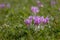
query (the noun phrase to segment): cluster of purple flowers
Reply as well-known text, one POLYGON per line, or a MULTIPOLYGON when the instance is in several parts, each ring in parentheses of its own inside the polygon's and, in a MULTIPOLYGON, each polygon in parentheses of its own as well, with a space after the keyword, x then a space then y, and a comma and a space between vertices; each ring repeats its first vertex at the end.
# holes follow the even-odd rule
POLYGON ((38 25, 43 23, 44 24, 48 23, 49 22, 49 18, 48 17, 44 18, 43 16, 29 16, 28 19, 24 20, 24 22, 28 25, 32 24, 32 20, 34 23, 34 25, 38 25))
MULTIPOLYGON (((48 17, 44 18, 44 16, 36 16, 36 15, 39 11, 39 7, 37 6, 33 6, 31 7, 31 11, 32 11, 34 15, 32 16, 30 16, 26 19, 24 21, 26 25, 34 24, 35 25, 45 24, 49 22, 49 18, 48 17)), ((43 3, 42 5, 40 1, 37 1, 37 4, 42 7, 43 7, 43 3)))

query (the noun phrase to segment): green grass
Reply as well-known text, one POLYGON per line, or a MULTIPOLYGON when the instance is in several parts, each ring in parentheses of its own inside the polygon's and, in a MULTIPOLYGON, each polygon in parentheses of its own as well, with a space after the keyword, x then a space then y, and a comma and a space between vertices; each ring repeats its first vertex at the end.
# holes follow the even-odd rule
MULTIPOLYGON (((51 19, 50 24, 48 24, 48 26, 45 26, 47 27, 43 30, 35 31, 32 29, 28 30, 26 24, 25 26, 24 19, 25 19, 29 16, 33 14, 32 13, 30 9, 31 6, 37 6, 36 1, 34 0, 0 0, 0 3, 6 3, 4 4, 9 3, 10 3, 11 7, 9 8, 0 8, 0 40, 60 40, 60 13, 59 9, 60 5, 60 0, 56 0, 57 2, 57 4, 55 6, 51 7, 50 2, 50 0, 41 0, 41 1, 44 5, 44 7, 40 8, 40 12, 36 15, 42 16, 46 16, 45 17, 48 15, 51 19), (52 27, 50 28, 48 28, 49 25, 52 27), (53 20, 52 21, 52 19, 53 19, 53 20)), ((32 25, 32 27, 33 27, 33 26, 32 25)))

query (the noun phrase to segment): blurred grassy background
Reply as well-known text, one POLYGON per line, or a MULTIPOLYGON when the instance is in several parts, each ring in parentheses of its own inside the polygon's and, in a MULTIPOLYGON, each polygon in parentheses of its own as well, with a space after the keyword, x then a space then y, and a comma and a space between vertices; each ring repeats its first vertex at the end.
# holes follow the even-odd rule
POLYGON ((59 7, 60 9, 60 0, 56 0, 57 4, 52 7, 50 4, 50 1, 52 0, 39 0, 43 3, 44 7, 41 8, 40 6, 40 11, 37 15, 41 16, 45 16, 46 18, 47 15, 51 17, 52 17, 53 20, 51 21, 49 25, 51 25, 51 29, 47 28, 45 30, 41 30, 37 32, 35 32, 31 29, 32 30, 27 30, 26 25, 24 23, 24 19, 31 15, 32 13, 30 9, 31 6, 37 6, 36 0, 0 0, 0 3, 5 3, 5 4, 9 3, 10 4, 10 8, 0 8, 0 40, 60 40, 60 12, 59 7))

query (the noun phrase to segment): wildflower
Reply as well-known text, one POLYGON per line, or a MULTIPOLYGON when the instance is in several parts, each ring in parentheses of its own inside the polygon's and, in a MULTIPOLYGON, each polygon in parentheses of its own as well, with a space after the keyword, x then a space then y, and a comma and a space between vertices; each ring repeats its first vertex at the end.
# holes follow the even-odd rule
POLYGON ((35 6, 32 6, 31 9, 32 12, 36 14, 37 13, 39 12, 39 8, 35 6))
POLYGON ((38 6, 40 7, 44 7, 44 5, 38 0, 37 3, 38 6))
POLYGON ((49 18, 47 17, 46 17, 43 22, 46 23, 48 23, 49 22, 49 18))
POLYGON ((41 23, 43 23, 44 19, 44 17, 42 15, 40 18, 41 23))
POLYGON ((54 6, 56 4, 55 0, 51 0, 51 6, 54 6))
POLYGON ((0 8, 4 8, 5 6, 5 4, 0 4, 0 8))
POLYGON ((41 22, 39 17, 37 16, 35 16, 34 19, 34 23, 35 25, 39 25, 41 22))
POLYGON ((26 25, 30 25, 32 21, 33 20, 28 19, 24 20, 24 21, 26 25))
POLYGON ((49 21, 49 18, 48 17, 44 18, 47 20, 45 21, 49 21))

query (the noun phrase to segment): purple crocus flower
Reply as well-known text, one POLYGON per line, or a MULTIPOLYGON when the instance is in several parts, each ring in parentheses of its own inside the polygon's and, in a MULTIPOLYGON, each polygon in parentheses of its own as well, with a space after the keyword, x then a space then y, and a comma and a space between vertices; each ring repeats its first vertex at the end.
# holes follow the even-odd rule
POLYGON ((38 0, 37 3, 38 7, 44 7, 44 5, 38 0))
POLYGON ((30 25, 32 21, 33 20, 28 19, 24 20, 24 21, 26 25, 30 25))
POLYGON ((44 19, 43 23, 47 23, 47 21, 48 20, 44 19))
POLYGON ((35 6, 32 6, 31 9, 32 12, 36 14, 37 13, 39 12, 39 8, 35 6))
POLYGON ((42 24, 44 20, 44 17, 42 16, 40 18, 42 24))
POLYGON ((35 25, 39 25, 40 23, 41 22, 39 17, 37 16, 35 16, 34 19, 34 23, 35 25))
POLYGON ((49 22, 49 18, 47 17, 45 18, 47 22, 49 22))
POLYGON ((51 0, 51 6, 53 6, 57 3, 56 2, 55 0, 51 0))
POLYGON ((43 22, 44 23, 48 23, 49 22, 49 18, 47 17, 46 17, 43 22))
POLYGON ((5 4, 0 4, 0 8, 4 8, 5 6, 5 4))

